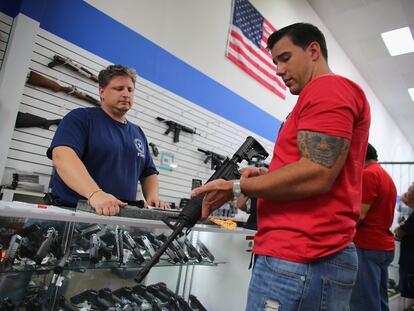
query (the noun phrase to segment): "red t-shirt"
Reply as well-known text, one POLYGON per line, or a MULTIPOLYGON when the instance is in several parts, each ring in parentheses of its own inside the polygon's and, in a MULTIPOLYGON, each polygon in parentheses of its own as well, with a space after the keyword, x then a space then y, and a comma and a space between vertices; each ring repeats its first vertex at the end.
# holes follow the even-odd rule
POLYGON ((397 192, 394 182, 387 172, 377 163, 372 163, 363 170, 362 203, 371 205, 371 206, 363 222, 358 226, 354 240, 355 245, 359 248, 374 250, 379 250, 390 251, 395 250, 394 237, 389 229, 393 223, 397 192))
POLYGON ((314 196, 306 199, 287 201, 272 201, 259 198, 257 211, 258 221, 258 231, 255 238, 254 253, 297 262, 307 263, 336 252, 347 246, 353 239, 360 208, 362 173, 367 145, 370 122, 370 109, 364 93, 358 85, 343 77, 332 74, 326 74, 318 77, 309 82, 302 91, 294 108, 281 127, 274 149, 273 158, 270 164, 269 172, 301 159, 297 144, 297 131, 304 130, 318 132, 351 140, 349 154, 342 170, 328 193, 314 196))

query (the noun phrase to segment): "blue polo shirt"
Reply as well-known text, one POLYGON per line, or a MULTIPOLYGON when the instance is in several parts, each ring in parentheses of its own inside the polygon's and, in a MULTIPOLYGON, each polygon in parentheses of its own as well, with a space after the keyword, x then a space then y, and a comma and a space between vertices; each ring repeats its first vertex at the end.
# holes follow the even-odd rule
MULTIPOLYGON (((138 181, 142 178, 158 173, 149 151, 147 139, 140 127, 129 122, 124 124, 114 120, 98 107, 92 108, 80 108, 73 110, 66 115, 60 123, 50 146, 47 151, 48 158, 52 159, 52 151, 55 146, 67 146, 73 149, 84 164, 91 176, 102 190, 113 195, 119 199, 130 200, 136 199, 138 181)), ((61 178, 56 173, 53 180, 52 195, 61 200, 64 205, 75 207, 79 199, 85 199, 65 185, 61 178)))

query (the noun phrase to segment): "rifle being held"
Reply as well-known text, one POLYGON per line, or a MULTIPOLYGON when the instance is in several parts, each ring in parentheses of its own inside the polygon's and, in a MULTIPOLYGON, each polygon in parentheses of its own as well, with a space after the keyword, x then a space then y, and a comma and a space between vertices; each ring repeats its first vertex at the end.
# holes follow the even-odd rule
POLYGON ((57 82, 38 73, 33 71, 30 71, 28 76, 27 83, 31 85, 48 89, 56 93, 59 92, 63 92, 71 96, 81 99, 90 103, 96 106, 100 106, 100 101, 93 97, 89 95, 77 90, 75 86, 63 86, 58 83, 57 82))
POLYGON ((18 112, 17 119, 16 118, 15 128, 37 127, 39 127, 45 129, 49 129, 51 125, 59 125, 61 119, 55 119, 49 120, 45 118, 35 115, 28 113, 18 112))
POLYGON ((204 150, 200 148, 197 148, 197 150, 207 155, 204 161, 205 165, 206 164, 210 161, 211 161, 211 170, 216 170, 222 163, 226 158, 225 156, 224 156, 208 150, 204 150))
MULTIPOLYGON (((154 255, 139 272, 135 278, 135 281, 139 283, 144 279, 151 269, 159 260, 161 256, 169 246, 175 240, 177 236, 181 235, 184 230, 188 233, 201 217, 202 203, 204 195, 200 195, 191 199, 186 207, 180 213, 174 225, 167 220, 163 220, 173 231, 154 255)), ((261 156, 264 160, 268 155, 268 154, 261 144, 252 137, 250 135, 243 144, 239 148, 231 158, 227 158, 223 163, 213 174, 207 182, 217 179, 224 179, 226 180, 239 179, 240 175, 238 167, 238 164, 244 160, 249 160, 254 157, 261 156)))
POLYGON ((61 65, 66 67, 73 71, 78 72, 78 73, 95 82, 98 82, 98 77, 84 67, 76 63, 71 59, 67 57, 63 57, 59 55, 55 54, 53 57, 53 59, 48 65, 49 68, 52 68, 56 66, 61 65))
POLYGON ((174 135, 174 143, 175 143, 179 142, 179 138, 180 134, 181 131, 186 132, 192 134, 198 134, 195 129, 193 129, 183 125, 171 120, 167 120, 163 118, 159 117, 155 118, 161 122, 166 123, 168 127, 166 131, 163 133, 166 135, 173 131, 174 135))

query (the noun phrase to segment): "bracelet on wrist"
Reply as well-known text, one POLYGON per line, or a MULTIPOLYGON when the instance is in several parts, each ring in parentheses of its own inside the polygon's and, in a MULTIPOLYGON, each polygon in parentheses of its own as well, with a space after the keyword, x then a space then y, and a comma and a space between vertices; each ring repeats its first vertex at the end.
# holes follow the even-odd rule
POLYGON ((103 190, 99 188, 99 189, 96 190, 90 193, 90 194, 88 197, 87 202, 90 206, 90 201, 93 196, 97 193, 101 191, 103 191, 103 190))

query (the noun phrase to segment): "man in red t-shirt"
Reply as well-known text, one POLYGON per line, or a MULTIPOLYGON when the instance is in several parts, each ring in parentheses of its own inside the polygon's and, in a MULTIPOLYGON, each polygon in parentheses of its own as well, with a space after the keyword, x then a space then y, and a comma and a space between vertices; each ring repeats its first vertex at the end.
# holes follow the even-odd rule
POLYGON ((258 227, 254 245, 255 262, 250 283, 246 310, 347 310, 357 272, 357 256, 355 247, 352 243, 359 214, 361 198, 362 175, 370 123, 370 109, 364 93, 358 85, 347 79, 332 73, 327 63, 327 48, 324 36, 318 28, 310 24, 296 23, 274 32, 268 39, 268 47, 277 66, 277 72, 293 95, 299 95, 298 101, 280 129, 268 172, 262 169, 249 167, 241 170, 241 180, 215 180, 193 191, 192 196, 207 193, 203 201, 202 217, 206 218, 210 213, 232 198, 240 198, 241 194, 251 197, 258 197, 257 211, 258 227))
POLYGON ((380 165, 377 161, 378 157, 375 148, 369 144, 367 148, 365 166, 363 173, 363 179, 361 212, 354 241, 357 248, 358 258, 358 269, 357 280, 352 294, 351 303, 351 311, 380 310, 388 310, 388 295, 387 291, 388 275, 388 267, 394 257, 394 252, 395 248, 394 237, 390 229, 393 222, 397 193, 395 185, 391 177, 380 165))

